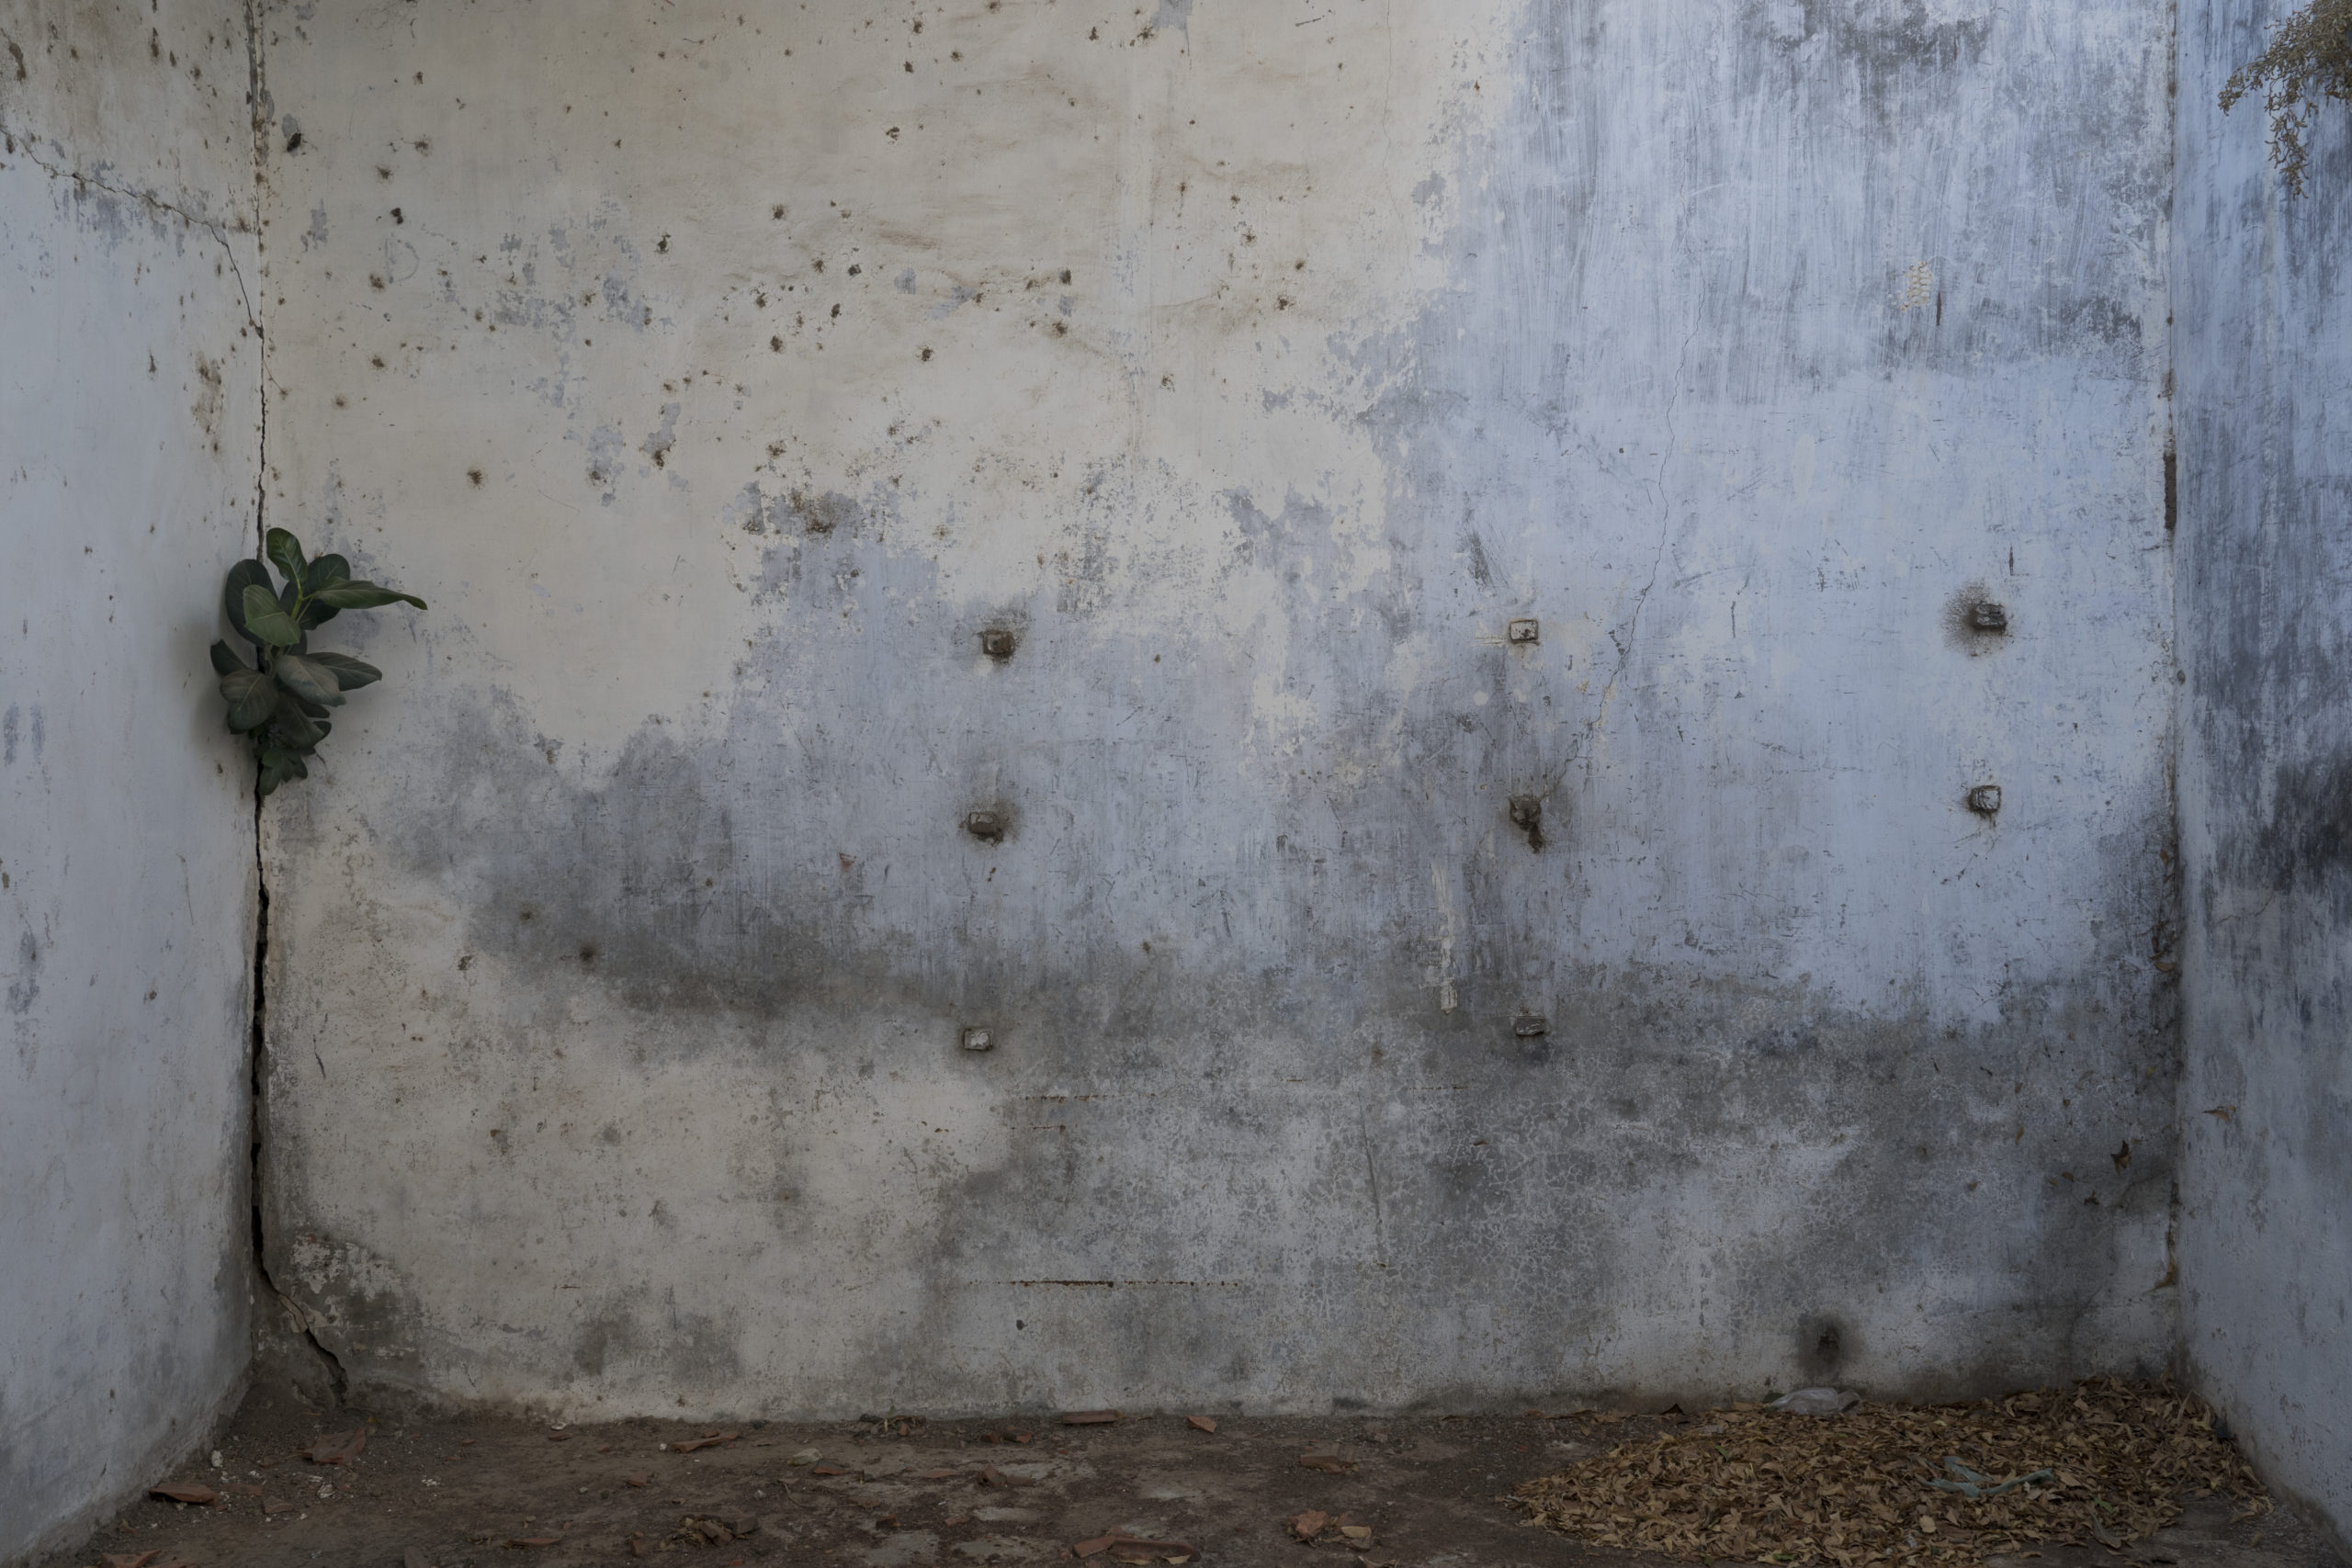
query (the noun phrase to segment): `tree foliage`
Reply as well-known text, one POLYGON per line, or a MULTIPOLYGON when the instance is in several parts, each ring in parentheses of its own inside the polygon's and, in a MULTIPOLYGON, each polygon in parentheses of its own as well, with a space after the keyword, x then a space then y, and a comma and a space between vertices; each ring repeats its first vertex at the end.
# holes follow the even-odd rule
POLYGON ((223 609, 233 630, 254 647, 256 663, 249 665, 227 640, 216 641, 209 649, 231 731, 248 737, 258 766, 258 792, 265 796, 288 778, 308 778, 306 761, 331 730, 328 710, 345 705, 344 693, 378 682, 382 671, 348 655, 310 649, 310 633, 345 610, 372 608, 399 602, 425 609, 424 600, 372 582, 352 580, 348 560, 337 554, 307 559, 298 540, 288 530, 272 528, 266 534, 264 559, 242 559, 230 570, 224 587, 223 609), (272 578, 271 564, 285 577, 282 587, 272 578))
POLYGON ((2301 195, 2305 188, 2309 147, 2305 136, 2325 100, 2352 100, 2352 0, 2311 0, 2303 8, 2276 25, 2266 51, 2233 72, 2220 95, 2220 106, 2226 113, 2243 97, 2262 90, 2272 130, 2271 156, 2290 193, 2301 195))

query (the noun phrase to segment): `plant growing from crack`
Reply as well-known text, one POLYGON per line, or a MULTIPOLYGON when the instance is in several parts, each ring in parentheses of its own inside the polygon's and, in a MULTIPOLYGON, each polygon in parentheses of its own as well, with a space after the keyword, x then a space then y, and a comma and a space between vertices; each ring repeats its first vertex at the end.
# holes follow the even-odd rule
POLYGON ((382 671, 348 655, 310 651, 309 632, 346 609, 367 609, 400 602, 426 609, 424 600, 372 582, 352 580, 348 560, 334 553, 307 560, 295 535, 274 527, 266 536, 266 554, 287 581, 276 587, 268 565, 260 559, 242 559, 228 571, 223 596, 225 613, 233 629, 254 648, 257 664, 249 666, 225 638, 209 649, 232 732, 250 737, 258 769, 258 794, 266 796, 288 778, 308 778, 306 761, 331 730, 327 711, 345 703, 342 694, 379 681, 382 671))
POLYGON ((2220 106, 2226 114, 2239 99, 2261 88, 2272 127, 2271 157, 2290 194, 2304 194, 2309 149, 2304 137, 2324 100, 2352 100, 2352 0, 2309 0, 2308 4, 2276 26, 2265 51, 2233 72, 2220 94, 2220 106))

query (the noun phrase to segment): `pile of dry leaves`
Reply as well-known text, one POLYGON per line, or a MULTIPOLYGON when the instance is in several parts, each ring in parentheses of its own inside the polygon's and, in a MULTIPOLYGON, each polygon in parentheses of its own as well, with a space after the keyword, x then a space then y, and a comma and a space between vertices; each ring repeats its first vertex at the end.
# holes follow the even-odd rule
POLYGON ((1973 1404, 1941 1406, 1865 1405, 1839 1417, 1802 1417, 1740 1404, 1646 1442, 1631 1442, 1520 1487, 1510 1501, 1538 1523, 1607 1547, 1653 1551, 1686 1562, 1974 1563, 1988 1554, 2052 1542, 2119 1548, 2168 1524, 2182 1512, 2179 1498, 2229 1495, 2256 1513, 2269 1506, 2259 1481, 2213 1429, 2212 1413, 2200 1400, 2164 1384, 2104 1380, 1973 1404))

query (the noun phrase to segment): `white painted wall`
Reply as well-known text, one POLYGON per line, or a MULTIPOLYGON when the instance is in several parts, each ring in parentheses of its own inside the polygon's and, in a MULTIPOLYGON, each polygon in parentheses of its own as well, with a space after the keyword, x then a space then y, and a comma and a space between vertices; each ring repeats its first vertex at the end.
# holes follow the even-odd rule
POLYGON ((360 1386, 572 1410, 953 1410, 1099 1403, 1286 1409, 1717 1394, 1819 1376, 1917 1395, 2162 1363, 2171 1344, 2170 562, 2162 507, 2170 9, 2157 1, 1269 2, 539 6, 327 0, 268 11, 271 513, 433 602, 351 634, 389 675, 339 722, 322 775, 268 806, 272 1269, 360 1386), (1954 626, 1973 585, 2008 609, 2005 637, 1954 626), (1517 795, 1544 799, 1540 852, 1508 819, 1517 795), (1001 845, 958 830, 981 807, 1012 818, 1001 845))
POLYGON ((240 6, 177 0, 113 4, 0 0, 0 581, 8 584, 0 642, 0 1561, 64 1544, 197 1441, 245 1369, 251 1240, 247 1192, 251 942, 254 873, 248 773, 209 700, 218 576, 247 543, 257 479, 258 368, 247 39, 240 6))
POLYGON ((2244 0, 2200 0, 2182 8, 2179 231, 2176 248, 2180 343, 2181 606, 2187 709, 2181 781, 2187 914, 2181 1265, 2186 1362, 2272 1487, 2311 1505, 2352 1551, 2352 1056, 2345 1043, 2352 971, 2344 937, 2352 921, 2352 733, 2344 671, 2352 657, 2352 564, 2343 476, 2352 466, 2346 397, 2352 379, 2352 320, 2345 290, 2352 218, 2342 197, 2352 149, 2335 105, 2316 128, 2310 195, 2289 197, 2267 164, 2259 95, 2224 118, 2215 102, 2222 85, 2286 9, 2244 0))

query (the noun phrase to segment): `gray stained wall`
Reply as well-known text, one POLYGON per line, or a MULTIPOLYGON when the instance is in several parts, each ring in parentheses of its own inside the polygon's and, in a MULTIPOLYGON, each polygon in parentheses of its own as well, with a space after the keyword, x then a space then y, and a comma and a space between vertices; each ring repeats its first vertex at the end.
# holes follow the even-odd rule
POLYGON ((269 511, 434 605, 337 623, 389 678, 346 710, 319 774, 266 812, 270 1270, 356 1386, 579 1412, 956 1410, 1102 1404, 1282 1410, 1718 1396, 1831 1377, 1883 1395, 1954 1393, 2165 1363, 2176 1329, 2167 1247, 2176 1085, 2170 547, 2163 502, 2171 10, 2158 0, 1368 5, 1197 1, 773 6, 319 2, 268 7, 269 511))
POLYGON ((2352 658, 2352 538, 2346 526, 2352 317, 2345 294, 2352 225, 2341 195, 2352 159, 2335 105, 2314 136, 2311 194, 2290 198, 2265 161, 2259 96, 2223 118, 2214 98, 2234 63, 2259 51, 2271 8, 2237 0, 2184 7, 2177 278, 2180 328, 2179 442, 2185 736, 2181 768, 2187 915, 2181 1256, 2186 1361, 2272 1485, 2317 1505, 2352 1540, 2352 1059, 2344 1042, 2352 966, 2344 938, 2352 909, 2352 726, 2346 671, 2352 658))
POLYGON ((251 1219, 247 1196, 251 946, 256 880, 248 766, 220 726, 209 660, 218 576, 248 545, 258 477, 259 367, 248 40, 241 6, 170 0, 114 4, 0 0, 0 1561, 62 1546, 198 1442, 246 1367, 251 1219))

